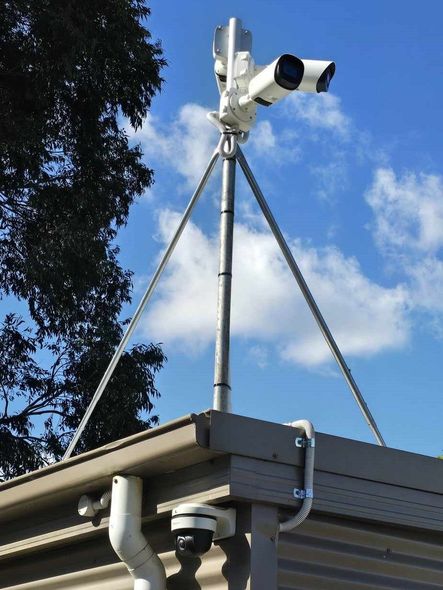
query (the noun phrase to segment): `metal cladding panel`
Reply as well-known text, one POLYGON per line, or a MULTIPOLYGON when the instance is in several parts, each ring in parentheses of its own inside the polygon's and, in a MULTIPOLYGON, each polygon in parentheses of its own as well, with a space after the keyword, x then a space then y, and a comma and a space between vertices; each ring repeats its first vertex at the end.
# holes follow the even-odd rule
MULTIPOLYGON (((108 535, 108 521, 106 517, 102 523, 89 521, 89 526, 95 531, 93 535, 74 527, 57 531, 56 539, 47 534, 44 540, 40 537, 25 538, 21 543, 12 545, 11 550, 0 554, 0 590, 132 590, 134 585, 132 578, 111 547, 108 535)), ((247 589, 250 577, 251 541, 249 530, 249 508, 244 506, 237 506, 237 534, 233 537, 214 543, 209 552, 200 557, 177 557, 174 550, 174 539, 170 529, 170 517, 164 515, 143 524, 143 533, 155 552, 159 555, 166 569, 168 590, 228 590, 247 589)))
MULTIPOLYGON (((123 564, 115 561, 116 557, 109 550, 109 541, 103 538, 93 550, 90 545, 80 544, 76 547, 69 547, 63 554, 57 555, 44 554, 32 563, 25 564, 21 572, 13 571, 6 566, 2 570, 0 585, 1 590, 133 590, 134 581, 123 564), (110 564, 102 561, 112 561, 110 564)), ((180 563, 172 551, 160 553, 168 578, 168 590, 190 590, 203 588, 207 590, 228 590, 228 582, 223 573, 223 567, 226 561, 226 554, 221 548, 214 545, 210 552, 201 559, 187 559, 180 563)), ((21 564, 15 563, 15 570, 21 569, 21 564)))
POLYGON ((357 521, 338 520, 314 515, 294 531, 280 536, 278 551, 278 590, 287 590, 441 590, 443 586, 443 534, 389 527, 357 521))

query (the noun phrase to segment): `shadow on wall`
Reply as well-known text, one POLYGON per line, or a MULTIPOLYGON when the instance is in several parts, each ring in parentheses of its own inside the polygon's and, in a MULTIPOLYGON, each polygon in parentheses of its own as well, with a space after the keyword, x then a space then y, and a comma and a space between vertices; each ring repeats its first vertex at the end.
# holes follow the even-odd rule
POLYGON ((167 590, 183 590, 184 587, 188 590, 201 590, 201 586, 197 581, 195 577, 197 570, 200 568, 202 561, 199 557, 185 557, 181 556, 176 553, 176 556, 181 566, 179 571, 168 578, 167 583, 167 590))
MULTIPOLYGON (((203 558, 203 560, 208 559, 215 569, 221 567, 220 575, 227 581, 226 587, 238 590, 246 590, 248 586, 250 569, 250 545, 245 535, 238 535, 235 537, 217 542, 210 552, 220 553, 220 549, 224 554, 226 558, 214 559, 215 555, 206 554, 203 558)), ((199 577, 198 572, 202 564, 202 558, 196 557, 185 557, 175 554, 181 566, 179 571, 168 578, 167 585, 168 590, 202 590, 202 587, 198 580, 211 576, 211 578, 217 574, 217 572, 202 572, 199 577)), ((212 566, 206 565, 207 568, 212 566)))

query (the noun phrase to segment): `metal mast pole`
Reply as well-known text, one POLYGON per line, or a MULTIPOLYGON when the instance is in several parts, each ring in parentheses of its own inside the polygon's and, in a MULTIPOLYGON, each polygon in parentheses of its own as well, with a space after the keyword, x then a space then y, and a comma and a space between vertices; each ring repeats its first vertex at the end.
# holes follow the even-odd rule
POLYGON ((217 320, 216 335, 214 381, 214 398, 213 405, 214 409, 225 412, 231 412, 231 393, 229 364, 231 296, 234 210, 235 171, 236 163, 235 159, 225 159, 223 163, 220 232, 220 244, 218 286, 217 320))
MULTIPOLYGON (((234 214, 235 174, 236 163, 235 152, 229 157, 225 157, 223 161, 220 230, 220 246, 218 284, 217 322, 216 330, 213 409, 225 412, 231 412, 231 393, 229 359, 230 339, 230 322, 231 300, 234 214)), ((240 20, 232 17, 229 22, 229 31, 226 86, 228 92, 235 87, 234 74, 234 61, 242 29, 240 20)), ((234 143, 238 138, 232 137, 234 143)))

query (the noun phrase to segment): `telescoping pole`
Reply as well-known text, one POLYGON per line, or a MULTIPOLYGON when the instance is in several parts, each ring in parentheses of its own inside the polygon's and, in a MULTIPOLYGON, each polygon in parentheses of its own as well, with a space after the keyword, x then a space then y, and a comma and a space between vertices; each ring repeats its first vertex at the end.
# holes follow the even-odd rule
MULTIPOLYGON (((218 284, 217 322, 216 330, 213 409, 225 412, 231 412, 231 392, 229 358, 230 344, 230 322, 231 300, 234 215, 235 175, 236 161, 234 148, 233 153, 223 159, 220 230, 220 246, 218 284)), ((235 87, 234 72, 234 62, 242 29, 241 21, 236 18, 230 18, 229 26, 226 86, 228 92, 235 87)), ((232 139, 235 146, 237 138, 234 132, 232 139)))
POLYGON ((234 214, 235 172, 236 162, 235 158, 223 160, 221 209, 220 232, 220 251, 218 281, 218 296, 214 380, 214 400, 213 405, 214 409, 225 412, 231 412, 231 392, 229 363, 230 341, 230 321, 231 299, 234 214))

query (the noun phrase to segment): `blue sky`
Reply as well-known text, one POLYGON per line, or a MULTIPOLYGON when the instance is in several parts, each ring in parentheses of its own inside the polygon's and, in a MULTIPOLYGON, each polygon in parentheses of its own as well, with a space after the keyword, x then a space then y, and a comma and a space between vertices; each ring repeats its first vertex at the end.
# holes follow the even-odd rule
MULTIPOLYGON (((287 52, 309 59, 334 59, 338 68, 327 96, 294 94, 271 108, 258 108, 257 124, 244 151, 289 244, 389 446, 432 455, 443 453, 443 187, 441 98, 443 91, 441 26, 443 5, 437 0, 422 3, 403 1, 213 1, 164 2, 153 0, 149 26, 155 39, 161 39, 169 67, 164 70, 165 85, 141 131, 132 139, 142 144, 147 162, 156 170, 156 184, 132 210, 129 224, 120 236, 122 263, 135 271, 134 304, 140 297, 216 143, 218 135, 205 118, 206 111, 218 108, 218 93, 213 75, 212 40, 214 28, 236 15, 253 34, 253 56, 262 65, 287 52)), ((231 362, 233 409, 236 413, 278 422, 308 417, 320 431, 370 442, 374 441, 331 357, 239 171, 237 189, 231 362)), ((212 406, 220 177, 218 172, 208 186, 134 339, 161 342, 170 361, 157 380, 162 397, 157 406, 162 421, 212 406)))

